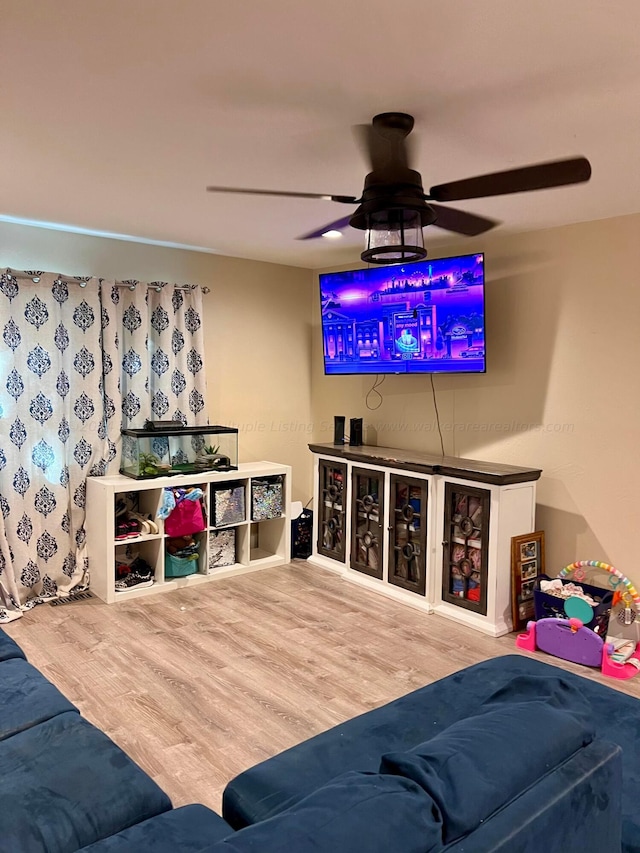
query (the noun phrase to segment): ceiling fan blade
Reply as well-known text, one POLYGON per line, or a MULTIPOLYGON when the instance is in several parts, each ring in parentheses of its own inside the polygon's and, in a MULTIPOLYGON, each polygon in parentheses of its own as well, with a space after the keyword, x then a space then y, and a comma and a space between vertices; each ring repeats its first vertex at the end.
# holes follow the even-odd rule
POLYGON ((209 192, 241 194, 261 195, 283 197, 291 197, 304 198, 321 199, 350 204, 360 202, 356 197, 340 195, 282 191, 225 187, 215 186, 209 186, 205 189, 209 192))
POLYGON ((371 171, 384 173, 392 165, 408 168, 408 155, 404 139, 400 137, 397 141, 381 134, 373 125, 358 125, 355 129, 359 143, 365 157, 369 161, 371 171))
POLYGON ((407 138, 413 127, 414 123, 413 117, 403 113, 385 113, 374 116, 371 124, 355 126, 355 130, 362 149, 370 164, 372 171, 384 174, 390 170, 394 172, 400 169, 405 170, 410 168, 410 152, 407 142, 407 138))
POLYGON ((327 231, 341 231, 349 225, 351 216, 348 216, 327 224, 320 228, 306 234, 300 236, 296 239, 302 240, 315 239, 323 236, 327 231))
POLYGON ((435 204, 429 203, 429 206, 436 212, 437 218, 433 224, 438 227, 444 229, 467 236, 476 236, 486 232, 500 224, 498 221, 479 216, 471 213, 435 204))
POLYGON ((591 175, 591 167, 589 161, 583 157, 555 161, 494 173, 435 186, 431 188, 427 197, 436 201, 454 201, 464 199, 477 198, 557 187, 588 181, 591 175))
POLYGON ((353 127, 354 134, 363 156, 367 161, 371 170, 374 171, 378 168, 382 168, 387 163, 389 155, 388 147, 386 141, 377 135, 370 124, 360 124, 353 127))

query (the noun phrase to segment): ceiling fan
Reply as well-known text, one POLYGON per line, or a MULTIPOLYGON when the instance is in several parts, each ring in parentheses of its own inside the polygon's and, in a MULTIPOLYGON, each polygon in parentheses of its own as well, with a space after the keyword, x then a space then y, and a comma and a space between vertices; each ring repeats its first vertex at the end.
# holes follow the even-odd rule
POLYGON ((298 239, 313 239, 323 236, 329 231, 341 231, 349 225, 367 232, 367 245, 361 256, 364 261, 381 264, 410 262, 426 256, 422 228, 434 224, 441 228, 467 236, 479 235, 498 225, 497 221, 440 204, 454 201, 558 187, 588 181, 591 175, 591 166, 586 158, 580 157, 536 164, 433 186, 425 194, 420 173, 410 168, 407 139, 414 126, 414 118, 406 113, 390 112, 375 115, 370 125, 359 126, 371 168, 360 197, 342 195, 208 186, 207 191, 212 192, 322 199, 358 206, 355 212, 304 235, 298 239))

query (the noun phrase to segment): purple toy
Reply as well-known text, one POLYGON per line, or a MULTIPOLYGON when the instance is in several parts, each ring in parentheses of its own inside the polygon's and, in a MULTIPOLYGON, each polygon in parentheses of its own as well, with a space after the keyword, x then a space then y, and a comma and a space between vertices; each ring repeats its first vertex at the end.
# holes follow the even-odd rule
POLYGON ((591 666, 600 666, 603 674, 618 679, 625 680, 633 677, 640 672, 640 643, 636 644, 635 653, 625 663, 614 661, 611 657, 614 651, 614 644, 605 643, 603 639, 584 626, 579 619, 573 618, 566 620, 554 617, 528 622, 527 633, 519 634, 515 642, 518 648, 533 652, 540 649, 555 656, 574 662, 591 666), (600 656, 597 661, 596 656, 597 649, 600 656))
MULTIPOLYGON (((585 626, 578 619, 546 618, 537 621, 535 625, 534 642, 538 649, 566 660, 588 666, 599 667, 602 661, 603 639, 585 626)), ((520 647, 527 647, 519 643, 520 636, 517 643, 520 647)))

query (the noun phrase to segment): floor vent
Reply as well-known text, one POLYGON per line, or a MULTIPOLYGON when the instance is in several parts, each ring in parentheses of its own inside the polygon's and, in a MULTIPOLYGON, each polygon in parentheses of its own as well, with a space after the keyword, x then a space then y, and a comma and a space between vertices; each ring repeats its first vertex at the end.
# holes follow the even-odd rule
POLYGON ((52 606, 56 606, 97 598, 91 591, 86 590, 74 593, 72 593, 68 596, 54 599, 48 603, 52 606))

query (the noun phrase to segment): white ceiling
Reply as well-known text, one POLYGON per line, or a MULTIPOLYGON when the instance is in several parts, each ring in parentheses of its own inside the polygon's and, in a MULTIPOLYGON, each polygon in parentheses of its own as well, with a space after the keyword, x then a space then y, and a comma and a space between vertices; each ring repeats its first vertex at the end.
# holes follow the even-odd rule
MULTIPOLYGON (((295 240, 297 236, 347 214, 351 208, 325 201, 206 194, 207 184, 358 195, 367 169, 351 129, 381 111, 406 111, 416 117, 415 164, 426 186, 483 173, 578 154, 587 155, 594 170, 590 183, 568 188, 457 203, 458 207, 501 220, 503 233, 640 212, 640 171, 635 163, 640 149, 640 3, 636 0, 461 0, 161 0, 0 0, 0 211, 2 215, 202 247, 224 254, 313 268, 358 261, 364 235, 351 229, 341 242, 295 240)), ((431 226, 425 233, 427 246, 446 245, 448 233, 431 226)))

